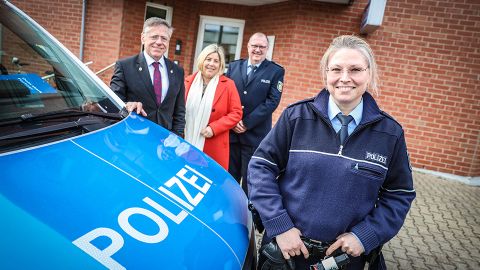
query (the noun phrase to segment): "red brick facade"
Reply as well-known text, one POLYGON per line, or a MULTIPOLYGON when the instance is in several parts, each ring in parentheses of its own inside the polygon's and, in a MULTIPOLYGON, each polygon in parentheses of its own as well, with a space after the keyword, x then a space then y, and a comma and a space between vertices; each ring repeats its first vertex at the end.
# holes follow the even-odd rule
MULTIPOLYGON (((480 176, 480 73, 480 5, 479 1, 454 0, 450 1, 416 0, 388 0, 382 25, 377 31, 365 37, 375 51, 380 71, 380 95, 376 98, 382 108, 396 118, 404 127, 413 167, 461 176, 480 176)), ((245 20, 242 57, 246 57, 246 45, 249 35, 258 31, 275 36, 273 59, 286 68, 285 87, 281 104, 275 113, 275 118, 290 103, 316 94, 323 86, 318 66, 322 55, 333 37, 343 34, 358 34, 361 17, 368 0, 355 0, 351 6, 338 5, 306 0, 289 1, 276 4, 253 7, 184 0, 153 1, 173 8, 173 25, 176 29, 170 44, 169 57, 180 62, 188 75, 192 70, 200 15, 225 17, 245 20), (182 55, 173 54, 176 38, 183 41, 182 55)), ((140 36, 145 10, 145 1, 125 0, 88 0, 84 60, 95 62, 90 66, 95 72, 122 57, 140 52, 140 36)), ((40 23, 77 55, 79 51, 79 35, 81 27, 81 0, 13 0, 16 4, 40 23)), ((108 70, 101 78, 107 83, 113 70, 108 70)))

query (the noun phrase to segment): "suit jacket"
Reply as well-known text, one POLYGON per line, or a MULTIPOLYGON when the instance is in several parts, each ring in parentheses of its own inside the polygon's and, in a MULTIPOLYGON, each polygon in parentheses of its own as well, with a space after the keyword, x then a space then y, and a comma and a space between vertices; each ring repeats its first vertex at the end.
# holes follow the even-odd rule
POLYGON ((280 101, 283 87, 284 75, 285 71, 280 65, 268 60, 264 60, 255 72, 251 81, 247 83, 247 71, 248 59, 242 59, 230 63, 228 70, 226 75, 234 81, 240 96, 243 109, 243 124, 247 127, 247 131, 240 134, 230 131, 230 139, 231 143, 239 143, 250 146, 257 147, 272 127, 272 113, 277 107, 280 101))
MULTIPOLYGON (((229 130, 233 128, 242 118, 242 111, 240 99, 237 90, 233 81, 223 75, 220 76, 218 84, 216 88, 208 125, 213 129, 214 136, 210 138, 206 138, 203 151, 205 153, 211 157, 227 170, 228 170, 229 160, 229 130)), ((186 93, 186 97, 188 97, 188 93, 196 74, 196 73, 189 76, 185 79, 186 93)))
POLYGON ((147 114, 147 118, 157 123, 178 135, 183 136, 185 124, 185 101, 184 72, 182 68, 165 58, 166 67, 168 72, 169 86, 166 96, 161 104, 157 106, 156 97, 152 82, 144 55, 140 54, 117 61, 110 85, 110 87, 124 102, 133 101, 137 101, 142 102, 143 107, 147 114))

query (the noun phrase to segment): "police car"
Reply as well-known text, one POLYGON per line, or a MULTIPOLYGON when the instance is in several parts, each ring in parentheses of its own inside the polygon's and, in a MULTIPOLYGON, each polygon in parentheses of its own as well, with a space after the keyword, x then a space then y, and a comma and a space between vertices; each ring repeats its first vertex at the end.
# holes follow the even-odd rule
POLYGON ((0 269, 245 269, 251 267, 255 257, 254 233, 245 195, 239 186, 228 173, 211 159, 172 133, 134 113, 128 114, 124 109, 124 103, 68 50, 27 15, 7 1, 0 0, 0 256, 0 269))

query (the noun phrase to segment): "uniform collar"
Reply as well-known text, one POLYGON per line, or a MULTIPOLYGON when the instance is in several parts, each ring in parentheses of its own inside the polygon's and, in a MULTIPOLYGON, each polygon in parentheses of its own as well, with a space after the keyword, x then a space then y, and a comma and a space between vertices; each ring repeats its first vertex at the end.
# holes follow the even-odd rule
MULTIPOLYGON (((247 62, 247 68, 251 66, 249 65, 252 65, 250 61, 250 59, 248 59, 247 62)), ((257 68, 266 60, 263 60, 263 61, 253 66, 256 66, 257 68)))
MULTIPOLYGON (((382 117, 381 111, 373 97, 367 92, 365 92, 362 97, 363 107, 362 117, 360 119, 358 123, 362 123, 369 122, 382 117)), ((313 105, 319 114, 326 119, 330 119, 328 109, 330 93, 324 88, 313 100, 313 105)), ((358 119, 354 117, 355 121, 358 119)))
MULTIPOLYGON (((328 116, 331 122, 338 114, 342 112, 334 101, 331 95, 329 95, 328 102, 328 116)), ((348 114, 352 116, 357 126, 360 122, 362 118, 363 110, 363 98, 361 98, 361 100, 359 104, 348 114)))

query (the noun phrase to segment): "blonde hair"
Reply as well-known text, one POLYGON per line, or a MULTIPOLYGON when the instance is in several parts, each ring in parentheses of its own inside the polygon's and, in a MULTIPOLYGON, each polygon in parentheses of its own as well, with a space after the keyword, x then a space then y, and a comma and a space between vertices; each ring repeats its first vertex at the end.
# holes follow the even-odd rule
POLYGON ((224 49, 220 46, 217 44, 210 44, 203 49, 199 55, 197 59, 197 67, 200 72, 203 72, 203 64, 208 55, 212 53, 216 53, 219 55, 220 61, 220 65, 219 69, 218 74, 222 74, 224 73, 225 65, 225 58, 224 49))
POLYGON ((352 35, 342 35, 334 39, 324 54, 321 61, 321 68, 323 81, 326 86, 326 81, 328 65, 328 61, 333 54, 339 50, 345 48, 357 50, 359 52, 364 56, 367 62, 370 76, 370 81, 367 86, 367 90, 371 90, 374 94, 378 95, 378 74, 377 65, 374 56, 373 52, 370 47, 366 41, 356 36, 352 35))

